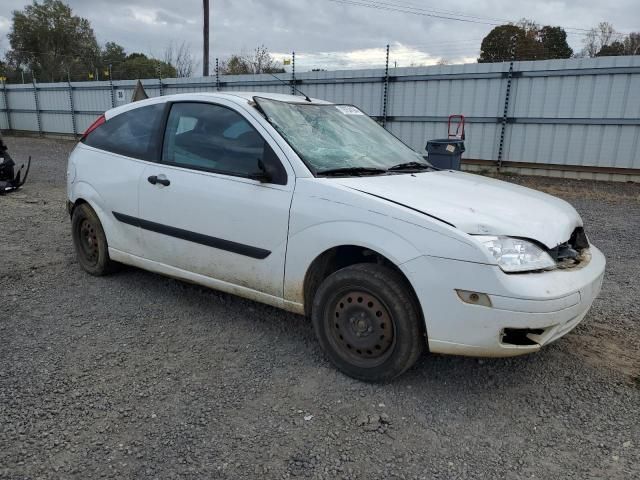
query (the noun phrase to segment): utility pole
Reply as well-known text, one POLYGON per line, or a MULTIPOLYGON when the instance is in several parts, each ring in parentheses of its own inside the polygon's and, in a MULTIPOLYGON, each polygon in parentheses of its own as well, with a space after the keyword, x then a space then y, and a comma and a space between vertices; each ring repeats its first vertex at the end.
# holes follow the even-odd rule
POLYGON ((203 76, 209 76, 209 0, 203 0, 203 43, 203 76))

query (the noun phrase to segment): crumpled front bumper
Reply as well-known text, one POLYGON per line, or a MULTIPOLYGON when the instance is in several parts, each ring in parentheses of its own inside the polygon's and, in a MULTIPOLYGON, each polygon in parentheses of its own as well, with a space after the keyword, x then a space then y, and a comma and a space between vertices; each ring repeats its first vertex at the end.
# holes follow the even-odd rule
POLYGON ((586 265, 571 269, 518 274, 506 274, 496 266, 425 256, 407 262, 400 266, 413 285, 422 308, 426 325, 429 347, 432 352, 478 356, 513 356, 532 352, 568 333, 584 318, 601 288, 606 262, 603 254, 591 245, 591 259, 586 265), (456 290, 463 290, 485 294, 489 297, 491 306, 466 303, 457 295, 456 290), (525 341, 514 341, 507 332, 522 332, 525 341))

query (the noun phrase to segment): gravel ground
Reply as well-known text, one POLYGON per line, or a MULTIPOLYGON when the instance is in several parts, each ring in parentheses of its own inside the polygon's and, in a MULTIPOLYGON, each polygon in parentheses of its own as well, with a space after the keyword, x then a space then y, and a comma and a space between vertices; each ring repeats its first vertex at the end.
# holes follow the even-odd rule
POLYGON ((297 476, 317 478, 640 478, 640 286, 638 273, 640 258, 640 186, 518 177, 506 179, 556 193, 572 202, 583 216, 590 239, 604 251, 609 263, 603 290, 586 319, 574 332, 537 354, 513 359, 478 359, 425 355, 412 370, 393 383, 378 386, 361 383, 336 372, 321 353, 308 320, 270 307, 131 268, 109 277, 95 278, 83 273, 73 257, 69 220, 64 210, 66 158, 73 142, 11 137, 5 139, 17 161, 33 154, 32 176, 24 189, 0 200, 0 478, 285 478, 297 476))

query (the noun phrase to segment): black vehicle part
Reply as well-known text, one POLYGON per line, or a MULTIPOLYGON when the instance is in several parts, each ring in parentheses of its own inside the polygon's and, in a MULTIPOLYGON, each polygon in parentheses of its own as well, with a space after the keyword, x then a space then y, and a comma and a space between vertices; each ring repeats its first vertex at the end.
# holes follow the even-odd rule
POLYGON ((30 169, 31 159, 29 155, 27 166, 22 178, 22 172, 25 166, 24 164, 15 172, 15 163, 6 150, 6 148, 3 144, 4 151, 0 150, 0 196, 16 190, 23 186, 26 181, 30 169))
POLYGON ((557 264, 559 268, 571 268, 579 265, 591 257, 585 255, 589 246, 589 242, 583 227, 577 227, 573 232, 570 238, 567 242, 562 243, 553 248, 548 250, 549 255, 552 257, 557 264))
POLYGON ((502 333, 501 343, 520 346, 529 346, 540 345, 535 339, 545 332, 545 329, 515 328, 505 328, 502 333))
POLYGON ((312 101, 308 95, 307 95, 295 86, 295 81, 285 80, 278 77, 272 73, 270 72, 266 72, 277 80, 281 82, 286 85, 289 85, 290 82, 294 82, 290 84, 294 90, 304 96, 306 101, 311 103, 312 101))

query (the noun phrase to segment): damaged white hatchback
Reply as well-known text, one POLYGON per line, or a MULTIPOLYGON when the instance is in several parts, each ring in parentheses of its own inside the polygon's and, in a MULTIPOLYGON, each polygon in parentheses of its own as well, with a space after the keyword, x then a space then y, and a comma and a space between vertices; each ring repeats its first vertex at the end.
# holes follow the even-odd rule
POLYGON ((543 193, 482 176, 434 169, 427 161, 355 107, 285 95, 231 92, 186 94, 154 98, 109 110, 90 127, 69 157, 67 179, 73 239, 80 265, 91 274, 103 275, 121 263, 172 276, 309 316, 322 347, 335 366, 350 376, 369 381, 389 380, 407 370, 424 351, 477 356, 510 356, 533 352, 569 332, 583 319, 600 290, 605 266, 605 256, 587 240, 579 214, 566 202, 543 193))

